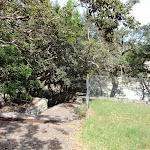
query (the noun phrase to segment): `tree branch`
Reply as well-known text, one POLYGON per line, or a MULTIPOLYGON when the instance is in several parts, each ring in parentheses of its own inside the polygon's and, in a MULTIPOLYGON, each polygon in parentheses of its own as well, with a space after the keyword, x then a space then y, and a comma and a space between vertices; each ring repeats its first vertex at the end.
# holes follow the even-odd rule
POLYGON ((96 66, 99 71, 100 71, 100 68, 98 64, 92 61, 87 61, 82 58, 79 56, 77 57, 84 62, 87 62, 92 64, 96 66))
POLYGON ((132 53, 137 54, 135 50, 129 49, 127 51, 126 49, 123 53, 122 51, 122 56, 126 53, 130 51, 130 52, 134 52, 132 53))
POLYGON ((14 19, 18 20, 29 19, 29 16, 17 16, 15 17, 8 16, 4 17, 0 17, 1 20, 7 20, 14 19))

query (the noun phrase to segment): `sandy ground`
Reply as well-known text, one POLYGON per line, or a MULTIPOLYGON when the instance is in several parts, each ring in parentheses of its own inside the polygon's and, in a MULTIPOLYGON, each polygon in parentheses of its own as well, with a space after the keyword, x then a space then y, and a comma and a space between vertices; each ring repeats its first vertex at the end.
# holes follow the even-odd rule
MULTIPOLYGON (((74 136, 79 127, 83 122, 83 120, 76 120, 65 123, 31 123, 33 122, 25 123, 9 121, 0 121, 0 150, 80 150, 82 149, 80 145, 76 140, 74 136)), ((60 116, 67 117, 71 120, 76 117, 75 116, 73 109, 73 104, 60 104, 58 105, 53 107, 43 112, 42 114, 47 115, 60 116)))

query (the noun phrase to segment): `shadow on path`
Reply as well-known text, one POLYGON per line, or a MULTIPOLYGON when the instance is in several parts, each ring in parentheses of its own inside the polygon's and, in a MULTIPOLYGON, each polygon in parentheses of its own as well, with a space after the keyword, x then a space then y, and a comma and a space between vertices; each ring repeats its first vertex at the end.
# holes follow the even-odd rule
MULTIPOLYGON (((0 150, 12 150, 16 149, 23 150, 29 150, 27 149, 34 150, 59 150, 63 149, 61 145, 61 142, 56 138, 49 138, 46 129, 44 133, 44 128, 45 128, 49 127, 44 125, 45 124, 35 124, 35 125, 31 123, 24 123, 5 121, 0 121, 0 150), (40 129, 40 126, 44 126, 42 127, 40 129)), ((59 128, 58 129, 59 131, 59 128)))

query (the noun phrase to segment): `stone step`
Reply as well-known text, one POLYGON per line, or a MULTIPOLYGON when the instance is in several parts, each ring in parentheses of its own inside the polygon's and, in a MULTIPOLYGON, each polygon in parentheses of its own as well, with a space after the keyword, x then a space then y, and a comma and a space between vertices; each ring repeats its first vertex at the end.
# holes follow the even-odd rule
POLYGON ((57 116, 41 115, 34 115, 21 113, 13 112, 0 112, 0 119, 4 120, 6 119, 7 121, 7 119, 19 121, 27 121, 25 120, 29 121, 30 120, 36 122, 36 121, 39 122, 40 122, 40 121, 45 123, 48 122, 65 122, 69 121, 67 117, 57 116))

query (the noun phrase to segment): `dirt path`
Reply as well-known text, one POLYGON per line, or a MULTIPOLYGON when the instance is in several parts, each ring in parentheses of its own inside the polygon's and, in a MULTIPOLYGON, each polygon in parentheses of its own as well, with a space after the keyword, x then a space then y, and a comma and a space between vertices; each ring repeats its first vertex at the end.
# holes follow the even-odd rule
MULTIPOLYGON (((74 135, 76 132, 78 128, 83 121, 81 120, 75 120, 70 122, 64 123, 45 123, 47 124, 41 123, 24 123, 8 121, 0 121, 0 150, 13 150, 17 149, 18 150, 80 150, 82 149, 79 143, 75 140, 74 135)), ((48 115, 59 116, 63 116, 68 117, 71 121, 75 116, 73 109, 73 104, 60 104, 49 109, 42 113, 43 114, 48 115)))

